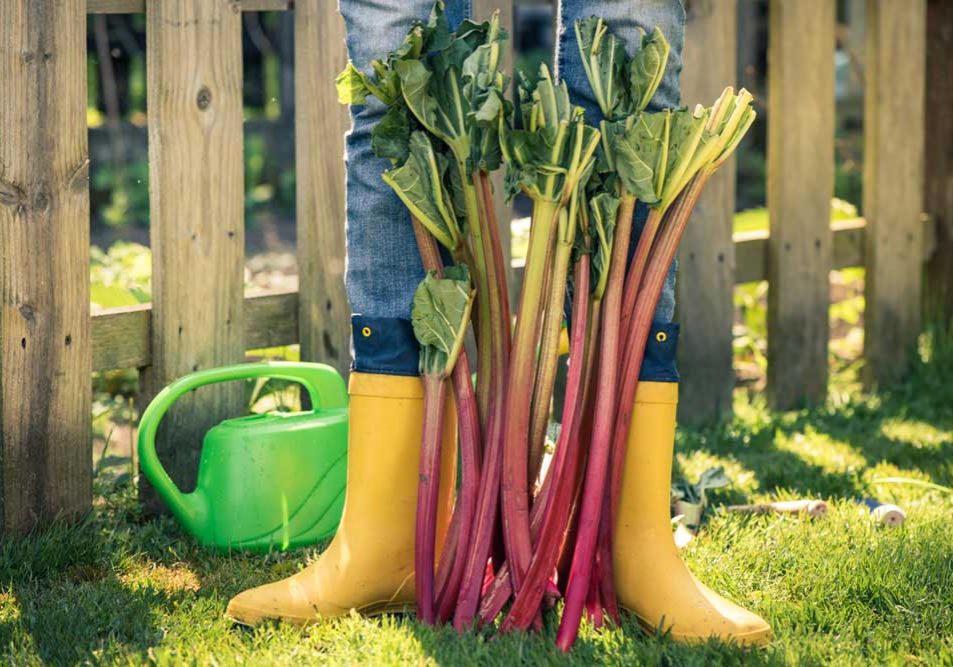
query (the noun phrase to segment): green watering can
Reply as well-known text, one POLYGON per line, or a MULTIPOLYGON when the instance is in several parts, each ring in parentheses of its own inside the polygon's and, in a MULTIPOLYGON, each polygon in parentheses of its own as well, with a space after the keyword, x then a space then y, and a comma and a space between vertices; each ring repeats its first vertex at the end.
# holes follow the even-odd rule
POLYGON ((347 395, 343 379, 332 367, 318 363, 267 362, 229 366, 197 372, 177 380, 159 393, 144 412, 140 421, 138 447, 141 469, 176 518, 200 543, 220 550, 235 549, 263 551, 308 545, 335 534, 342 512, 346 485, 347 417, 347 395), (188 392, 207 384, 263 377, 299 382, 308 391, 313 409, 307 412, 254 414, 224 421, 211 429, 204 438, 195 492, 181 493, 162 466, 155 451, 155 437, 161 419, 175 401, 188 392))

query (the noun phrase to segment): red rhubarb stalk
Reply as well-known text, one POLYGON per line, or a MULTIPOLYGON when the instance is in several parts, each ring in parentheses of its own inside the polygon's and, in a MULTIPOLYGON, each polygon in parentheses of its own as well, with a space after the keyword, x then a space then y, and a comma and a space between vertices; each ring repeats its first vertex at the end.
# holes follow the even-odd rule
MULTIPOLYGON (((473 389, 470 366, 466 351, 462 349, 452 372, 453 389, 456 404, 461 456, 461 484, 454 507, 446 543, 438 565, 436 593, 438 602, 455 599, 462 573, 464 557, 468 550, 480 478, 480 461, 481 451, 479 418, 475 394, 473 389)), ((411 216, 414 231, 423 266, 426 271, 434 271, 437 277, 443 277, 443 264, 436 241, 415 216, 411 216)), ((444 621, 449 617, 442 603, 437 614, 438 620, 444 621)))
POLYGON ((555 201, 539 200, 534 207, 534 219, 531 225, 529 245, 506 390, 505 426, 503 444, 503 467, 500 480, 504 541, 513 589, 518 591, 532 552, 529 528, 528 453, 528 437, 537 340, 542 308, 543 275, 547 256, 554 241, 558 222, 559 206, 555 201))
POLYGON ((590 583, 610 452, 612 431, 615 420, 616 396, 618 374, 619 324, 624 274, 635 200, 631 195, 625 194, 619 207, 608 280, 604 297, 601 345, 594 422, 579 519, 578 535, 575 545, 564 610, 557 636, 557 646, 564 651, 568 651, 576 639, 590 583))
POLYGON ((700 172, 679 196, 667 214, 645 273, 641 289, 629 322, 629 329, 626 333, 626 346, 629 352, 624 363, 622 379, 619 395, 619 405, 614 432, 613 455, 612 463, 614 467, 610 486, 612 521, 613 528, 619 498, 621 494, 621 468, 624 463, 629 429, 645 346, 652 323, 655 309, 670 265, 674 258, 680 240, 694 207, 709 176, 709 172, 700 172))
POLYGON ((586 338, 588 327, 589 283, 590 278, 589 255, 582 255, 576 265, 574 286, 576 291, 573 309, 569 375, 567 379, 566 408, 549 479, 551 483, 546 511, 525 580, 503 625, 502 630, 526 629, 536 616, 556 565, 569 518, 576 475, 572 463, 578 461, 579 438, 572 437, 582 407, 579 400, 583 397, 580 389, 583 378, 586 338))
POLYGON ((662 210, 655 208, 651 208, 643 229, 639 237, 634 255, 627 273, 623 297, 621 315, 621 331, 627 331, 629 318, 632 312, 649 257, 650 252, 662 221, 662 210))
POLYGON ((439 375, 425 374, 423 378, 424 386, 424 422, 419 471, 418 495, 416 515, 415 559, 415 575, 417 610, 417 619, 426 624, 433 624, 435 620, 434 575, 436 514, 439 492, 441 438, 447 387, 446 379, 439 375))

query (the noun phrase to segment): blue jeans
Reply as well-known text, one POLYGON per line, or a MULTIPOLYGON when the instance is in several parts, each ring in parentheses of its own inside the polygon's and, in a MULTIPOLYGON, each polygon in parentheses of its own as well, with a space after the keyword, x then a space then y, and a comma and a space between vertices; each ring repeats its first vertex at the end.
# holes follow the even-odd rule
MULTIPOLYGON (((376 98, 364 106, 352 108, 353 126, 346 139, 346 215, 347 245, 346 286, 352 312, 352 345, 353 367, 357 371, 404 375, 417 375, 418 349, 409 321, 412 296, 424 273, 407 211, 380 176, 390 165, 386 160, 375 157, 371 148, 371 130, 386 110, 376 98)), ((586 78, 575 39, 574 21, 596 14, 605 18, 613 30, 631 44, 636 44, 639 27, 647 32, 657 25, 672 45, 667 71, 650 106, 650 110, 679 105, 679 82, 685 18, 682 0, 560 0, 558 10, 558 36, 555 56, 557 73, 567 84, 575 103, 584 107, 592 125, 602 119, 586 78)), ((397 47, 414 21, 427 19, 434 0, 338 0, 346 26, 346 41, 349 57, 359 69, 368 70, 370 61, 397 47)), ((675 264, 668 274, 654 319, 662 323, 671 322, 674 310, 675 264)), ((471 13, 471 0, 446 0, 449 23, 454 26, 471 13)), ((635 212, 635 230, 640 231, 648 212, 641 205, 635 212)))

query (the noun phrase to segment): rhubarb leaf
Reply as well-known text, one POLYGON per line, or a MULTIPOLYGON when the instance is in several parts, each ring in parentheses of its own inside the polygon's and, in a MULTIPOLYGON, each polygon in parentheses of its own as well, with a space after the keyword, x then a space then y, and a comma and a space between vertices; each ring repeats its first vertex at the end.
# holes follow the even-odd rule
POLYGON ((373 152, 376 156, 389 159, 395 165, 405 162, 409 154, 409 145, 411 133, 411 126, 407 108, 402 103, 391 106, 379 122, 373 127, 371 140, 373 152))
POLYGON ((603 19, 594 16, 575 23, 575 32, 583 66, 597 102, 607 120, 617 120, 631 114, 631 102, 626 83, 627 57, 623 41, 608 31, 608 27, 603 19))
POLYGON ((585 124, 583 109, 571 105, 565 81, 556 85, 544 64, 540 69, 540 78, 532 89, 521 87, 523 129, 514 130, 505 122, 501 122, 500 143, 507 162, 507 193, 511 196, 518 188, 537 201, 542 199, 567 204, 583 176, 588 174, 601 136, 599 131, 585 124))
POLYGON ((627 192, 646 204, 652 204, 659 201, 664 180, 667 161, 668 138, 670 121, 670 112, 665 111, 656 113, 641 113, 630 130, 620 135, 617 130, 612 130, 610 150, 613 155, 612 161, 624 188, 627 192))
POLYGON ((633 106, 633 112, 640 112, 646 109, 660 84, 666 68, 670 50, 670 46, 660 29, 656 26, 650 35, 643 35, 639 49, 628 65, 628 72, 630 89, 629 93, 633 106))
POLYGON ((603 296, 608 277, 612 251, 615 225, 620 202, 619 198, 607 192, 602 192, 589 199, 590 236, 593 240, 593 247, 591 267, 592 275, 593 297, 600 300, 603 296))
POLYGON ((465 264, 447 268, 443 278, 438 278, 435 271, 429 272, 418 286, 414 295, 411 311, 411 320, 415 336, 421 346, 420 369, 422 374, 446 377, 450 375, 462 348, 473 302, 474 294, 470 284, 469 273, 465 264))
POLYGON ((460 229, 458 225, 451 193, 445 189, 444 184, 449 165, 445 157, 435 153, 429 137, 424 132, 416 131, 410 135, 408 158, 402 166, 384 172, 383 177, 411 212, 433 235, 443 245, 452 251, 458 250, 461 240, 460 229))
POLYGON ((361 105, 366 104, 366 99, 368 95, 372 95, 371 89, 367 84, 366 77, 349 61, 343 71, 337 75, 335 82, 339 103, 347 105, 361 105))
POLYGON ((611 32, 603 18, 591 17, 574 23, 581 60, 595 98, 605 120, 612 121, 624 120, 645 110, 655 93, 663 77, 671 47, 662 32, 656 27, 649 35, 641 34, 638 45, 633 56, 627 54, 624 41, 611 32))
POLYGON ((686 109, 679 109, 672 112, 667 155, 667 169, 660 199, 664 211, 683 189, 695 172, 690 169, 707 123, 707 109, 698 115, 686 109))

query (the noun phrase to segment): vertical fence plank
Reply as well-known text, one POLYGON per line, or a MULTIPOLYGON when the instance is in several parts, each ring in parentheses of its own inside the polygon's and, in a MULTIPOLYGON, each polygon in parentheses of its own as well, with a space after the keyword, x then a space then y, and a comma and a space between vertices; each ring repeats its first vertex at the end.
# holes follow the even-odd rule
POLYGON ((831 0, 772 0, 769 11, 768 130, 768 202, 770 223, 768 333, 768 396, 774 407, 789 408, 812 402, 821 402, 826 398, 828 374, 829 302, 829 273, 831 266, 830 204, 833 191, 834 145, 834 77, 835 3, 831 0))
POLYGON ((343 163, 344 135, 349 125, 347 108, 337 103, 333 80, 346 63, 343 20, 337 11, 336 3, 325 0, 298 0, 295 7, 295 89, 297 251, 299 274, 299 322, 302 359, 331 364, 344 373, 349 365, 350 311, 344 286, 345 238, 345 187, 343 163))
POLYGON ((935 243, 934 252, 928 261, 924 289, 924 314, 929 319, 944 322, 953 320, 953 78, 950 73, 953 60, 953 3, 948 0, 929 0, 927 10, 926 83, 926 113, 924 130, 926 155, 925 164, 929 166, 925 174, 925 207, 933 222, 935 243))
POLYGON ((864 214, 867 221, 867 263, 865 330, 865 380, 869 385, 888 384, 897 380, 907 368, 920 328, 923 226, 919 221, 923 202, 924 112, 924 83, 926 20, 924 0, 874 0, 867 7, 864 186, 864 214))
MULTIPOLYGON (((734 249, 732 235, 735 188, 735 163, 732 159, 708 184, 684 236, 679 253, 678 319, 684 323, 678 359, 681 377, 679 420, 692 422, 704 422, 730 413, 734 381, 732 336, 734 268, 734 249)), ((691 106, 697 103, 710 104, 736 76, 737 5, 735 0, 694 0, 688 7, 681 91, 683 103, 691 106)))
MULTIPOLYGON (((500 230, 500 237, 502 252, 506 266, 506 275, 507 283, 510 287, 511 301, 517 299, 518 291, 515 285, 515 278, 511 260, 511 226, 513 214, 512 207, 506 203, 503 182, 505 168, 501 168, 493 177, 495 207, 500 230)), ((513 72, 515 17, 513 0, 473 0, 472 13, 474 20, 488 20, 497 8, 500 12, 502 26, 510 36, 509 42, 504 52, 502 70, 506 72, 513 72)))
MULTIPOLYGON (((150 395, 174 379, 194 371, 243 360, 243 288, 244 236, 242 64, 241 19, 237 4, 224 0, 164 0, 146 3, 150 178, 150 236, 153 254, 153 364, 147 375, 147 390, 150 395)), ((243 388, 235 383, 200 390, 180 401, 168 415, 160 432, 156 448, 174 480, 185 488, 193 487, 202 437, 210 426, 241 411, 243 388)), ((143 493, 148 505, 155 507, 151 492, 143 493)))
POLYGON ((91 506, 90 401, 91 346, 89 332, 89 219, 87 135, 85 113, 86 85, 86 3, 45 0, 4 0, 0 5, 0 308, 0 531, 9 534, 22 532, 59 514, 75 517, 91 506))

